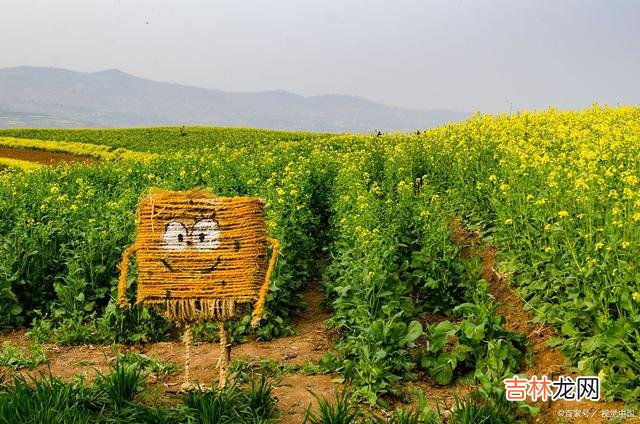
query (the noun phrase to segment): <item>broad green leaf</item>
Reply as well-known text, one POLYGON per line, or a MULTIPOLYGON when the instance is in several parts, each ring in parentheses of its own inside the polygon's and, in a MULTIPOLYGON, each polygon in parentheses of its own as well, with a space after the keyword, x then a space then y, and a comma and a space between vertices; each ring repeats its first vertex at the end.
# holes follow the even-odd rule
POLYGON ((460 327, 460 328, 463 333, 468 339, 478 342, 484 339, 485 333, 485 324, 475 324, 468 320, 464 320, 460 327))
POLYGON ((449 321, 447 320, 441 322, 435 326, 430 327, 429 332, 429 351, 434 352, 440 351, 445 345, 447 341, 448 337, 452 336, 458 331, 458 327, 449 321))
POLYGON ((421 323, 417 321, 411 321, 407 329, 407 333, 402 342, 402 345, 412 345, 414 341, 420 337, 423 333, 423 329, 421 323))

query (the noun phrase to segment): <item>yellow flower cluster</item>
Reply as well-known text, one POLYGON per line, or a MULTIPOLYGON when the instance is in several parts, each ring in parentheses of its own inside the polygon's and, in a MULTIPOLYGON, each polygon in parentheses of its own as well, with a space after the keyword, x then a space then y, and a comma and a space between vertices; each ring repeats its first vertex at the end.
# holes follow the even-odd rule
MULTIPOLYGON (((121 148, 114 149, 110 146, 75 142, 71 142, 48 140, 39 140, 22 138, 6 137, 0 137, 0 146, 19 149, 26 149, 41 150, 65 153, 82 156, 87 156, 103 160, 129 160, 146 162, 158 158, 158 154, 128 150, 121 148)), ((7 160, 3 158, 3 162, 7 160)))
MULTIPOLYGON (((524 112, 508 116, 476 115, 464 123, 452 124, 424 132, 422 138, 431 145, 424 151, 436 149, 456 167, 474 179, 473 190, 494 200, 502 225, 509 226, 519 214, 525 220, 537 220, 548 233, 551 228, 548 219, 554 215, 558 222, 551 224, 562 225, 564 239, 554 242, 567 244, 561 251, 576 245, 572 240, 583 234, 592 234, 595 226, 602 228, 602 235, 608 246, 620 245, 630 256, 633 252, 629 240, 640 238, 640 144, 640 107, 602 107, 597 105, 584 111, 561 111, 551 108, 542 112, 524 112), (486 162, 495 164, 485 170, 485 176, 476 175, 486 162)), ((591 245, 592 251, 604 250, 603 241, 591 245)))
POLYGON ((41 165, 35 162, 21 160, 17 159, 7 158, 0 158, 0 169, 5 168, 3 167, 9 168, 13 168, 20 169, 25 171, 29 171, 41 168, 41 165))

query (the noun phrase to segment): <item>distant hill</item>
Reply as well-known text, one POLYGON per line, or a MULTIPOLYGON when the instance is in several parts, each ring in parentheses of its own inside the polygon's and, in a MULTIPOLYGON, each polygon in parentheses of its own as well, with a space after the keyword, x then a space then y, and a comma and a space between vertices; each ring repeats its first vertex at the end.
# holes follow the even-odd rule
POLYGON ((390 107, 358 97, 345 95, 329 95, 305 97, 285 91, 272 91, 251 93, 222 91, 154 81, 136 77, 117 70, 109 70, 92 73, 85 73, 61 69, 37 67, 0 68, 0 127, 8 128, 23 127, 120 127, 166 125, 207 125, 335 132, 409 131, 436 126, 451 121, 458 121, 467 117, 469 113, 444 110, 417 111, 390 107))

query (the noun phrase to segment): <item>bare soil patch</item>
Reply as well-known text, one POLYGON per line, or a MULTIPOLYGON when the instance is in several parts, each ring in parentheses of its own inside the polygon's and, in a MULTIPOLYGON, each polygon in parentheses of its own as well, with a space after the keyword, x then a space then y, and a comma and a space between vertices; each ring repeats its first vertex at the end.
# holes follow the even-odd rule
POLYGON ((65 153, 28 149, 17 149, 4 147, 0 147, 0 157, 34 162, 45 165, 56 165, 62 162, 69 163, 76 162, 88 164, 97 162, 97 159, 91 157, 74 155, 65 153))

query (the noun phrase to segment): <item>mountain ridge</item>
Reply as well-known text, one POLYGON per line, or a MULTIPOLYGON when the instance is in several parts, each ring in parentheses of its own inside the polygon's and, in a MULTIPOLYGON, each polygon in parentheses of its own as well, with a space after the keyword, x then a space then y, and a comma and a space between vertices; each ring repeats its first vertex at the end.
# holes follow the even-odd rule
POLYGON ((205 125, 235 127, 249 127, 294 130, 367 133, 374 131, 413 131, 464 119, 470 113, 444 110, 421 111, 389 107, 358 96, 335 94, 304 96, 281 89, 257 92, 235 92, 150 80, 126 73, 115 68, 88 73, 59 68, 27 66, 0 69, 0 127, 10 128, 36 126, 67 127, 71 121, 90 127, 156 126, 161 125, 205 125))

